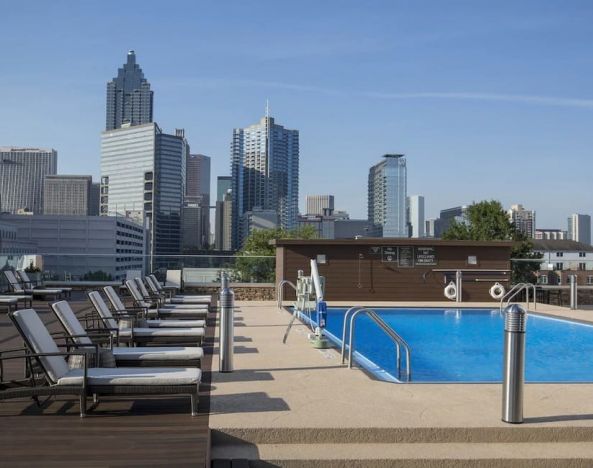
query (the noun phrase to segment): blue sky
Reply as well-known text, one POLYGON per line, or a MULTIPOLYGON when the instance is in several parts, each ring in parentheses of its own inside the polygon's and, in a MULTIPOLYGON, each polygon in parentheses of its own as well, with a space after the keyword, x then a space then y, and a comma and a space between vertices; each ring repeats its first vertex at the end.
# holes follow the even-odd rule
POLYGON ((59 150, 59 172, 99 174, 100 133, 104 126, 105 85, 122 65, 129 49, 133 49, 155 93, 155 119, 166 132, 184 127, 193 151, 212 156, 212 179, 229 172, 229 147, 232 129, 256 122, 264 113, 266 97, 278 123, 301 130, 301 208, 306 194, 335 193, 337 208, 348 210, 354 217, 366 217, 367 170, 386 152, 402 152, 408 156, 408 193, 426 195, 427 216, 435 216, 440 209, 487 198, 499 199, 506 206, 516 202, 537 210, 538 227, 564 227, 570 212, 592 213, 590 187, 593 141, 593 53, 593 1, 323 1, 276 2, 268 1, 173 2, 137 1, 21 1, 2 4, 3 28, 0 53, 0 145, 48 146, 59 150))

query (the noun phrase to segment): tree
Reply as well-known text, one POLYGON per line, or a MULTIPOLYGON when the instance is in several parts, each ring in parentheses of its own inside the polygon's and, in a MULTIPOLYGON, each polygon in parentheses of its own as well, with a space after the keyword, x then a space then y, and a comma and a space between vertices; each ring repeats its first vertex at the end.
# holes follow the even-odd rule
POLYGON ((466 220, 462 222, 453 221, 450 227, 443 235, 443 239, 450 240, 471 240, 480 241, 507 240, 515 241, 510 255, 519 261, 512 262, 512 283, 525 282, 535 283, 536 279, 536 274, 541 264, 537 261, 531 262, 527 260, 541 258, 541 254, 533 252, 533 242, 522 233, 517 230, 514 224, 509 219, 500 202, 492 200, 475 203, 468 207, 466 214, 466 220))
POLYGON ((317 237, 317 233, 313 226, 307 225, 293 230, 288 231, 281 228, 266 230, 257 229, 251 232, 242 249, 238 252, 233 271, 233 278, 241 281, 262 282, 274 282, 275 278, 275 247, 270 245, 270 241, 280 239, 312 239, 317 237))

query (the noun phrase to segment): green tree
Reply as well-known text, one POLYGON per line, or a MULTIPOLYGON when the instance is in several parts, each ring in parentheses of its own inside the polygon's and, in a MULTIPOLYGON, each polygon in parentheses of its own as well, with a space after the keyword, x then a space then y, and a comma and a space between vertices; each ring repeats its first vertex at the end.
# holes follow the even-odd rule
POLYGON ((523 234, 516 230, 515 226, 509 219, 500 202, 492 200, 475 203, 468 207, 466 214, 466 220, 462 222, 453 221, 450 227, 443 235, 443 239, 452 240, 473 240, 477 241, 510 240, 515 242, 511 252, 511 258, 519 260, 512 262, 512 279, 513 283, 524 282, 536 282, 536 273, 539 269, 540 263, 536 261, 530 263, 529 259, 541 259, 541 254, 533 252, 533 242, 523 234))
POLYGON ((305 225, 305 226, 289 231, 280 228, 268 230, 255 229, 246 240, 242 249, 238 252, 233 271, 233 278, 240 281, 261 282, 274 282, 275 278, 275 247, 270 245, 270 241, 280 239, 312 239, 317 237, 317 233, 313 226, 305 225))

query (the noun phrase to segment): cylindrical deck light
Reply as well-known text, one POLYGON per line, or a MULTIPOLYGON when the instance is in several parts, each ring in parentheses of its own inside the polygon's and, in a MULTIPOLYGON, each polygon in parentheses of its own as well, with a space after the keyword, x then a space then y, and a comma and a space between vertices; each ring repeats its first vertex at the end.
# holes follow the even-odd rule
POLYGON ((223 272, 221 276, 221 288, 219 298, 220 308, 221 312, 220 317, 220 328, 219 365, 219 372, 233 372, 234 330, 234 292, 229 286, 228 276, 223 272))
POLYGON ((525 309, 516 304, 511 304, 505 310, 505 325, 503 371, 503 386, 502 419, 505 422, 518 424, 523 422, 523 397, 525 362, 525 343, 526 321, 527 317, 525 309))

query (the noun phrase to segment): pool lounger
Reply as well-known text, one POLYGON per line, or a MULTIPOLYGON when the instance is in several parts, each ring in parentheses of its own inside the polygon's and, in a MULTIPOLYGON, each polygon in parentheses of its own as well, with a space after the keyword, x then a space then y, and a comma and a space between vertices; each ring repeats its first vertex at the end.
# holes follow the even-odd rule
MULTIPOLYGON (((21 283, 24 287, 29 288, 34 290, 37 289, 44 289, 42 285, 38 285, 29 279, 27 272, 23 270, 20 270, 16 272, 21 281, 21 283)), ((61 287, 57 288, 51 288, 56 289, 61 291, 66 297, 71 298, 72 288, 66 287, 61 287)))
POLYGON ((137 287, 135 280, 127 280, 125 283, 133 299, 135 307, 145 309, 153 316, 161 317, 165 318, 174 316, 178 318, 202 318, 206 316, 209 308, 200 306, 187 306, 183 305, 179 306, 160 307, 158 303, 146 301, 137 287))
MULTIPOLYGON (((189 395, 191 399, 191 415, 197 415, 198 405, 198 392, 201 379, 201 370, 196 368, 173 368, 169 367, 135 368, 88 368, 86 357, 83 357, 83 369, 69 369, 64 357, 72 355, 86 355, 86 351, 61 352, 56 343, 34 309, 24 309, 9 313, 10 318, 19 332, 29 350, 28 359, 35 359, 43 371, 48 385, 44 389, 30 388, 20 392, 21 396, 27 394, 57 394, 78 395, 80 402, 80 417, 86 416, 86 398, 91 395, 173 395, 182 394, 189 395)), ((0 399, 15 398, 13 391, 0 392, 0 399)), ((14 358, 10 356, 1 359, 14 358)))
POLYGON ((15 275, 13 271, 9 270, 5 270, 4 273, 5 277, 7 280, 12 291, 16 295, 28 295, 33 296, 34 300, 36 297, 45 298, 47 295, 58 299, 62 294, 62 290, 58 289, 52 289, 38 288, 34 289, 26 288, 21 284, 15 275))
MULTIPOLYGON (((123 347, 99 348, 100 350, 111 351, 118 367, 152 366, 191 367, 199 367, 203 356, 203 349, 199 347, 186 347, 182 346, 172 347, 123 347)), ((80 346, 89 345, 91 350, 94 345, 90 335, 106 338, 109 334, 109 330, 85 330, 68 303, 65 300, 51 304, 51 309, 65 330, 67 339, 80 346)))

